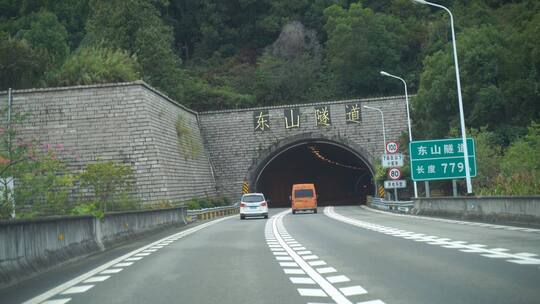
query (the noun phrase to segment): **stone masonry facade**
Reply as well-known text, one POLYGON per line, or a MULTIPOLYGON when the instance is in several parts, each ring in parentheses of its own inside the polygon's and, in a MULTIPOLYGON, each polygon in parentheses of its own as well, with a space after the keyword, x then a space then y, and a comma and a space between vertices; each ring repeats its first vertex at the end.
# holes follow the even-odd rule
MULTIPOLYGON (((43 144, 58 148, 65 154, 71 169, 79 171, 87 164, 102 160, 130 164, 135 173, 137 195, 145 202, 154 202, 162 200, 183 201, 191 198, 223 195, 235 200, 240 196, 243 182, 252 183, 259 169, 271 156, 290 145, 299 142, 324 141, 338 144, 353 151, 372 169, 383 151, 381 117, 378 112, 363 108, 364 105, 380 108, 384 113, 387 140, 396 140, 407 128, 405 100, 402 96, 269 107, 197 113, 185 107, 141 81, 137 82, 56 88, 17 90, 13 92, 12 112, 27 115, 20 127, 21 136, 27 139, 34 138, 43 144), (317 125, 315 110, 325 108, 329 111, 330 124, 326 126, 317 125), (350 104, 358 107, 358 120, 354 123, 345 122, 350 104), (285 113, 299 117, 298 127, 286 128, 285 113), (261 113, 265 115, 265 130, 256 129, 257 117, 261 113)), ((7 103, 7 92, 0 92, 0 100, 3 108, 7 103)))
MULTIPOLYGON (((62 150, 71 168, 76 171, 82 170, 86 164, 102 160, 130 164, 135 174, 136 193, 144 202, 156 202, 161 200, 182 201, 199 196, 212 196, 216 194, 215 185, 206 151, 202 146, 202 139, 196 113, 184 107, 142 82, 25 90, 13 91, 12 112, 26 115, 20 127, 21 137, 28 139, 37 139, 40 143, 62 150), (181 136, 177 135, 176 129, 179 124, 182 130, 181 136), (197 148, 185 149, 186 144, 197 148)), ((7 103, 7 92, 0 92, 0 99, 4 107, 7 103)))
POLYGON ((379 108, 384 112, 386 140, 398 140, 401 133, 407 130, 406 104, 404 96, 364 99, 271 107, 223 111, 205 112, 200 114, 201 127, 214 168, 218 192, 229 197, 238 197, 244 182, 248 183, 252 192, 258 169, 267 162, 270 156, 296 143, 315 141, 326 141, 339 144, 354 151, 373 171, 375 162, 380 162, 380 156, 384 150, 381 115, 378 111, 363 108, 364 105, 379 108), (285 115, 293 109, 299 110, 299 127, 286 128, 285 115), (330 123, 327 127, 316 124, 316 109, 329 109, 330 123), (357 105, 360 112, 358 123, 347 123, 346 105, 357 105), (268 128, 263 131, 255 128, 256 115, 268 113, 268 128))

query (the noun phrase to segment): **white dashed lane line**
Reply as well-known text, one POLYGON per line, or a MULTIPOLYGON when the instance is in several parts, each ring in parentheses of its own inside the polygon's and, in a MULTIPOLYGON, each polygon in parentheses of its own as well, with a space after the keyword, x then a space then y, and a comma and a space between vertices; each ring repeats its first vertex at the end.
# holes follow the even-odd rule
POLYGON ((72 299, 70 298, 65 298, 63 299, 51 300, 43 302, 41 303, 44 304, 64 304, 70 301, 72 299))
POLYGON ((83 282, 84 283, 91 283, 102 282, 111 277, 109 276, 95 276, 88 279, 83 282))
POLYGON ((225 220, 232 218, 236 216, 230 216, 202 224, 167 237, 135 250, 109 262, 52 289, 25 302, 22 304, 64 304, 70 302, 72 298, 64 297, 67 295, 72 296, 86 292, 95 286, 88 283, 100 283, 108 280, 111 276, 120 272, 137 262, 165 247, 175 241, 200 230, 225 220), (55 297, 60 297, 62 298, 51 299, 55 297))
POLYGON ((495 229, 499 229, 513 231, 517 231, 533 233, 540 233, 540 229, 521 227, 512 226, 500 225, 485 223, 471 222, 456 220, 445 219, 425 216, 421 216, 405 214, 399 214, 391 212, 375 209, 365 206, 361 206, 362 209, 377 213, 394 216, 401 217, 405 217, 424 220, 448 223, 462 225, 474 226, 495 229))
MULTIPOLYGON (((314 254, 289 235, 283 224, 283 216, 291 211, 287 210, 272 217, 267 223, 265 229, 265 234, 268 246, 286 275, 289 275, 289 280, 292 284, 300 286, 296 289, 301 296, 315 298, 331 298, 336 304, 353 304, 349 297, 365 297, 368 292, 362 287, 358 285, 351 285, 348 276, 336 274, 337 270, 332 267, 328 267, 327 263, 314 254)), ((376 304, 385 304, 380 300, 366 302, 376 304)))
POLYGON ((335 212, 333 207, 326 207, 324 210, 325 215, 338 221, 373 231, 393 236, 425 243, 451 249, 457 249, 462 252, 471 253, 477 253, 484 257, 499 259, 504 259, 508 262, 523 265, 540 265, 540 260, 537 254, 524 252, 518 253, 510 253, 510 250, 505 248, 487 248, 488 246, 480 244, 469 244, 464 241, 457 241, 446 238, 440 238, 436 236, 432 236, 380 225, 367 222, 343 216, 335 212))

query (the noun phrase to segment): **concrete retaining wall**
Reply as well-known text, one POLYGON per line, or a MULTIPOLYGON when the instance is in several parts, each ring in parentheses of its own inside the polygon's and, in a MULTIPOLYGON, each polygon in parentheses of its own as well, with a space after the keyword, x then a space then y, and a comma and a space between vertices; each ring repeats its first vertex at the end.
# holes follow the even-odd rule
POLYGON ((521 197, 513 196, 507 197, 445 197, 423 198, 415 199, 415 209, 417 214, 443 216, 456 217, 470 219, 477 219, 485 221, 515 223, 540 225, 540 196, 521 197))
POLYGON ((187 208, 183 207, 168 209, 107 214, 104 218, 99 219, 89 216, 77 216, 15 221, 0 221, 0 288, 10 285, 57 265, 80 258, 116 245, 120 242, 134 238, 144 233, 171 226, 185 224, 187 208))

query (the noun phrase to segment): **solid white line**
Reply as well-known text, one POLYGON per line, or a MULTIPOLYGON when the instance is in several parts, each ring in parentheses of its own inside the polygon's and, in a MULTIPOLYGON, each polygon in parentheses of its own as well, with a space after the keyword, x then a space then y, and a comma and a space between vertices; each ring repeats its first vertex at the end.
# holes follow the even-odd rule
MULTIPOLYGON (((95 268, 73 279, 62 284, 39 295, 23 303, 24 304, 37 304, 42 302, 87 279, 126 259, 139 253, 146 249, 172 237, 172 236, 169 236, 130 252, 122 256, 102 265, 95 268)), ((237 217, 235 215, 208 222, 200 225, 174 234, 173 236, 184 237, 197 231, 220 222, 237 217)))
POLYGON ((298 291, 299 292, 301 296, 322 297, 327 297, 327 295, 323 290, 319 289, 313 289, 299 288, 298 291))
POLYGON ((102 282, 111 277, 109 276, 94 276, 84 281, 83 283, 91 283, 102 282))
POLYGON ((70 298, 66 298, 64 299, 49 300, 47 301, 40 303, 42 304, 64 304, 70 301, 72 299, 70 298))
POLYGON ((94 285, 81 285, 83 286, 78 286, 72 287, 61 293, 65 295, 67 294, 70 294, 83 293, 94 287, 94 285))
POLYGON ((314 280, 308 277, 291 277, 289 278, 293 284, 316 284, 314 280))

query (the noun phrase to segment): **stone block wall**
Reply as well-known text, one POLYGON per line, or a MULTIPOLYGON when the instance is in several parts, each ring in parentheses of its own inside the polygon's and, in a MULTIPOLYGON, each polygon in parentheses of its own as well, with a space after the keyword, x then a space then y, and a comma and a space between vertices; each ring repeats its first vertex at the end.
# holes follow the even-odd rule
MULTIPOLYGON (((355 152, 372 168, 383 152, 384 146, 380 113, 363 108, 364 104, 379 108, 385 113, 386 140, 397 140, 402 132, 407 130, 405 101, 403 96, 317 103, 197 113, 183 106, 141 81, 126 83, 26 90, 14 91, 13 112, 28 114, 19 129, 24 139, 36 138, 43 144, 59 148, 73 170, 80 171, 87 164, 102 159, 130 164, 135 172, 137 193, 144 202, 153 202, 161 200, 182 201, 195 197, 223 195, 235 200, 241 193, 242 183, 250 180, 255 168, 275 151, 296 141, 319 140, 333 141, 355 152), (296 128, 285 128, 284 111, 298 107, 300 114, 300 126, 296 128), (331 126, 316 126, 315 107, 327 107, 330 111, 331 126), (346 123, 346 105, 357 104, 360 108, 360 123, 346 123), (254 116, 262 111, 268 112, 268 123, 270 128, 262 131, 255 131, 254 116)), ((0 103, 7 104, 6 92, 0 92, 0 103)))
POLYGON ((384 112, 386 135, 387 140, 397 140, 402 132, 407 131, 407 121, 405 100, 404 96, 366 99, 271 107, 267 107, 239 110, 204 112, 199 114, 202 130, 214 169, 218 192, 236 200, 241 194, 242 185, 244 181, 249 181, 249 172, 256 166, 257 162, 285 143, 290 143, 295 140, 326 139, 340 143, 356 151, 373 169, 373 164, 379 160, 384 148, 382 130, 381 116, 379 112, 363 108, 364 104, 379 108, 384 112), (300 113, 300 126, 296 128, 285 129, 284 110, 299 107, 300 113), (358 103, 361 109, 361 123, 347 123, 345 119, 345 104, 358 103), (316 125, 315 107, 329 106, 332 125, 323 127, 316 125), (269 115, 269 129, 262 132, 254 129, 254 113, 267 110, 269 115))
MULTIPOLYGON (((25 118, 19 127, 21 137, 27 140, 34 138, 44 145, 56 148, 67 161, 71 169, 78 171, 82 170, 86 164, 102 160, 108 160, 130 164, 135 172, 137 194, 145 203, 161 200, 181 201, 200 196, 216 196, 211 169, 205 149, 201 147, 201 136, 198 125, 197 114, 184 107, 142 82, 126 83, 13 91, 13 99, 12 112, 24 114, 25 118), (179 116, 183 119, 184 138, 179 140, 176 130, 176 123, 179 116), (194 153, 186 154, 186 144, 199 147, 194 153)), ((7 92, 0 92, 0 100, 3 106, 7 105, 7 92)))

